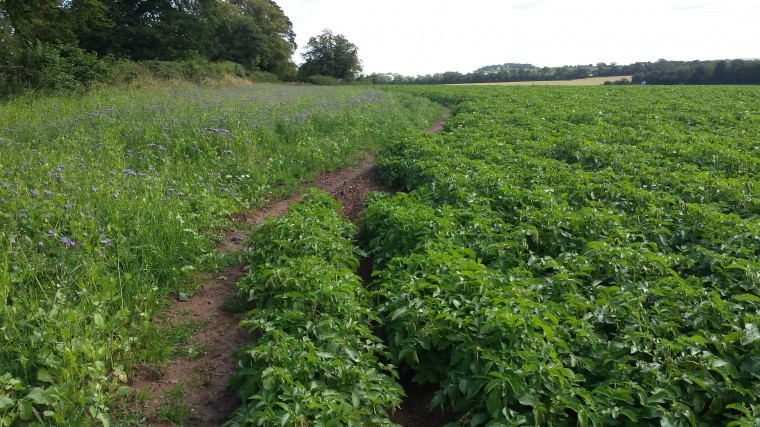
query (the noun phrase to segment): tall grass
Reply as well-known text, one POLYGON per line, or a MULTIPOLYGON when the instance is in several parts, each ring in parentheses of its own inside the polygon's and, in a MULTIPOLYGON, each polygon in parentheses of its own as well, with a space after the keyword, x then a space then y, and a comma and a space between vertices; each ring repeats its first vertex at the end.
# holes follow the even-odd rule
POLYGON ((289 193, 298 182, 318 172, 347 165, 359 150, 372 150, 412 128, 421 128, 440 111, 433 104, 401 94, 388 95, 362 87, 321 88, 298 86, 265 85, 220 89, 184 85, 159 92, 107 89, 79 97, 69 96, 41 99, 19 99, 0 106, 0 426, 25 420, 57 425, 107 424, 114 394, 125 384, 134 361, 154 342, 147 341, 153 317, 171 291, 176 291, 194 270, 207 268, 222 229, 229 226, 232 214, 260 206, 265 200, 289 193))

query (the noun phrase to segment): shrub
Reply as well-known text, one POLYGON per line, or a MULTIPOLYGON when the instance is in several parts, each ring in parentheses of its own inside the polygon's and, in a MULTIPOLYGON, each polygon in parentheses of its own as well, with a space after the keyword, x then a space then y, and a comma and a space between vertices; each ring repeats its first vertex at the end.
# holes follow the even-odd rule
POLYGON ((324 86, 331 86, 340 84, 342 82, 338 79, 333 77, 321 75, 315 75, 307 78, 307 82, 317 85, 324 86))
POLYGON ((58 45, 47 44, 38 42, 19 51, 19 53, 10 65, 14 70, 9 79, 9 84, 16 87, 49 90, 72 90, 83 87, 87 87, 106 76, 106 66, 93 54, 88 53, 72 44, 58 45))
POLYGON ((277 75, 268 72, 260 71, 254 71, 250 74, 250 78, 252 82, 269 83, 276 83, 280 81, 277 75))

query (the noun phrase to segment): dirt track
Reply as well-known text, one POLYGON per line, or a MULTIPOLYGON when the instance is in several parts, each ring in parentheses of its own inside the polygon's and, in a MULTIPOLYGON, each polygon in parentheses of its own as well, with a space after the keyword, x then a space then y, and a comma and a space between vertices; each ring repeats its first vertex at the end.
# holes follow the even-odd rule
MULTIPOLYGON (((180 358, 175 360, 158 375, 153 372, 139 370, 130 385, 135 390, 147 390, 151 396, 144 411, 148 422, 153 426, 168 425, 160 422, 155 415, 165 393, 178 385, 185 384, 186 396, 181 400, 191 411, 189 425, 208 426, 219 426, 224 424, 242 403, 229 387, 229 380, 239 363, 232 355, 233 351, 252 340, 252 336, 248 331, 238 328, 238 321, 232 313, 224 308, 226 300, 235 290, 235 283, 246 274, 245 264, 239 264, 205 278, 204 283, 188 302, 174 302, 164 317, 163 322, 173 324, 182 321, 207 322, 206 326, 193 337, 194 341, 207 350, 192 360, 180 358)), ((356 165, 333 172, 321 174, 315 181, 303 186, 320 188, 335 197, 343 206, 342 216, 355 221, 364 209, 363 203, 368 192, 377 191, 387 191, 379 179, 374 161, 374 153, 365 153, 356 165)), ((405 426, 443 426, 442 414, 433 414, 424 409, 432 394, 432 388, 405 384, 408 396, 407 401, 394 417, 394 421, 405 426)), ((298 201, 300 194, 274 202, 268 207, 237 218, 241 225, 240 229, 230 233, 220 250, 227 253, 242 251, 243 243, 252 224, 260 223, 269 217, 281 215, 287 212, 288 206, 298 201)), ((444 117, 430 126, 430 132, 438 132, 443 128, 444 117)))

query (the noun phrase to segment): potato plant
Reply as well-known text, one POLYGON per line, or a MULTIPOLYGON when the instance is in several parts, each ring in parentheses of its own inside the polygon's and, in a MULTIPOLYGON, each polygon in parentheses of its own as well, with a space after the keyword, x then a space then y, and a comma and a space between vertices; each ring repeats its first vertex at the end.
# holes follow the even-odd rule
POLYGON ((338 216, 339 204, 324 192, 313 190, 286 215, 267 221, 253 235, 247 249, 251 272, 239 283, 239 296, 255 306, 244 314, 242 325, 257 333, 257 341, 238 350, 241 364, 232 382, 244 403, 231 425, 351 426, 392 425, 386 413, 399 407, 404 392, 395 380, 395 368, 383 362, 387 356, 384 344, 373 334, 371 327, 377 320, 360 279, 355 272, 358 266, 357 249, 352 240, 356 226, 338 216))
POLYGON ((439 390, 431 405, 449 403, 468 425, 660 425, 667 426, 756 425, 760 420, 760 195, 759 90, 748 87, 694 88, 494 88, 410 87, 402 90, 448 103, 454 112, 442 135, 410 134, 390 145, 379 159, 384 180, 410 191, 393 197, 377 196, 369 203, 363 229, 376 264, 372 289, 380 302, 377 311, 387 332, 392 360, 416 370, 416 381, 438 383, 439 390))

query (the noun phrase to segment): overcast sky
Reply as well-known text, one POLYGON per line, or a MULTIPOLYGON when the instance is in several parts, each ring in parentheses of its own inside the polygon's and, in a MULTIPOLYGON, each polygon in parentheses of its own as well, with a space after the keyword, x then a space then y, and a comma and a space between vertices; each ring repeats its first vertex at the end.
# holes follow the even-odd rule
POLYGON ((600 62, 625 64, 641 61, 654 61, 661 58, 674 60, 760 58, 760 0, 649 0, 627 1, 605 0, 315 0, 274 0, 293 22, 299 48, 294 60, 301 63, 300 51, 310 38, 328 28, 357 45, 365 73, 394 72, 411 76, 449 71, 470 72, 482 66, 512 62, 549 66, 592 64, 600 62))

